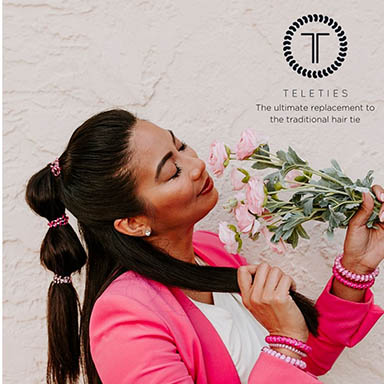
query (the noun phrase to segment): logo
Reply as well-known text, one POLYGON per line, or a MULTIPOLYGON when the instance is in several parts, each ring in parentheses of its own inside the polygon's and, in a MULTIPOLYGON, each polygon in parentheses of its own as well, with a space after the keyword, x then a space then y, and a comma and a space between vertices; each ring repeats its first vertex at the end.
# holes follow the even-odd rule
POLYGON ((292 23, 286 32, 283 41, 283 52, 286 60, 293 70, 304 77, 313 78, 321 78, 326 77, 338 70, 344 61, 347 54, 347 39, 345 34, 340 25, 331 17, 315 14, 300 17, 292 23))

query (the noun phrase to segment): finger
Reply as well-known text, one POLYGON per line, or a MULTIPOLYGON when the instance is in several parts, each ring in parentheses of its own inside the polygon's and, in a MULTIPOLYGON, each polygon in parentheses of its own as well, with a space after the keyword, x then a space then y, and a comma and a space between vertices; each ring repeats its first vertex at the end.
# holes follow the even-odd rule
POLYGON ((240 266, 237 271, 238 281, 239 287, 241 292, 240 292, 242 296, 247 297, 250 295, 250 290, 252 283, 252 277, 253 275, 256 271, 258 266, 251 264, 253 265, 240 266))
POLYGON ((372 190, 375 194, 378 200, 382 202, 384 202, 384 188, 381 186, 377 184, 376 184, 372 186, 372 190))
POLYGON ((372 186, 372 189, 376 196, 378 200, 382 202, 381 208, 380 209, 378 213, 379 218, 380 222, 384 222, 384 188, 379 185, 376 184, 372 186))
POLYGON ((280 280, 278 286, 277 284, 276 293, 282 297, 286 297, 288 295, 292 300, 292 298, 289 293, 289 290, 292 288, 294 290, 296 290, 296 284, 292 278, 288 275, 284 275, 280 280))
POLYGON ((277 267, 272 267, 269 271, 268 275, 267 276, 263 293, 263 297, 266 298, 272 298, 275 290, 279 282, 279 281, 283 275, 283 272, 277 267))
POLYGON ((255 302, 259 302, 263 292, 266 280, 270 267, 267 263, 263 262, 259 266, 256 271, 254 282, 251 291, 250 295, 251 299, 255 302))
POLYGON ((372 213, 374 206, 374 201, 371 195, 367 192, 363 192, 363 202, 357 211, 350 220, 348 225, 351 226, 358 227, 365 226, 368 220, 372 213))

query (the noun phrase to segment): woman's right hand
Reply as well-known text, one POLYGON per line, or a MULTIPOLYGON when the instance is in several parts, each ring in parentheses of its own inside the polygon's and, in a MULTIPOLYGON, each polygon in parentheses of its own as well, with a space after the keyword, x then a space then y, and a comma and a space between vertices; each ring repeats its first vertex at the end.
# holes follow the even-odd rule
POLYGON ((306 342, 309 336, 309 331, 301 312, 293 300, 289 293, 289 289, 296 290, 296 283, 292 278, 277 267, 272 267, 268 264, 264 262, 257 265, 253 264, 240 266, 237 273, 238 281, 241 293, 243 304, 262 325, 268 330, 271 335, 279 335, 291 337, 306 342), (254 282, 251 281, 254 274, 254 282))

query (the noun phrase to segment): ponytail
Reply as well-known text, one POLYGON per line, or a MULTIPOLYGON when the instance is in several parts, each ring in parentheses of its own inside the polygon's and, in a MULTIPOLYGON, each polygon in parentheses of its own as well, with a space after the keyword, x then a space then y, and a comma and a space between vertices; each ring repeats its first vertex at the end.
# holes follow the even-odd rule
MULTIPOLYGON (((61 221, 61 224, 50 226, 42 242, 40 250, 40 261, 42 266, 56 274, 48 289, 47 308, 48 352, 48 360, 46 376, 48 383, 76 383, 80 373, 80 346, 78 317, 81 310, 79 299, 70 277, 73 272, 79 272, 86 262, 86 253, 77 235, 71 225, 65 221, 61 221)), ((25 198, 31 209, 41 216, 46 218, 50 223, 57 223, 56 219, 65 214, 65 207, 60 198, 59 175, 55 176, 48 165, 32 176, 27 185, 25 198)))

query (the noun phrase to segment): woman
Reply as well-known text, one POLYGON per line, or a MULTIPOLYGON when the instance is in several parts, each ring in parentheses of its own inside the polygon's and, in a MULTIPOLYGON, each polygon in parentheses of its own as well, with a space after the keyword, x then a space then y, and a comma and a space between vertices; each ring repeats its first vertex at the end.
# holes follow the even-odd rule
MULTIPOLYGON (((48 293, 48 311, 47 315, 49 339, 47 382, 77 382, 80 358, 88 383, 270 383, 285 379, 287 383, 320 383, 315 376, 326 373, 345 347, 357 344, 369 331, 384 311, 374 304, 372 290, 351 288, 331 277, 316 304, 320 314, 319 333, 316 337, 309 333, 302 314, 289 295, 289 288, 295 288, 295 282, 278 268, 267 264, 251 265, 240 255, 227 253, 215 233, 207 231, 193 231, 194 225, 213 209, 218 199, 217 189, 207 189, 209 178, 205 164, 191 147, 182 142, 170 131, 138 118, 126 111, 116 109, 99 113, 86 121, 74 132, 63 154, 34 175, 27 184, 26 199, 31 208, 49 221, 49 228, 41 247, 41 263, 55 274, 48 293), (242 318, 250 333, 240 331, 237 336, 250 348, 236 361, 234 346, 224 342, 225 323, 220 327, 208 312, 222 296, 230 306, 240 297, 241 304, 236 310, 234 320, 242 318), (269 334, 287 336, 312 346, 312 352, 305 357, 284 347, 276 346, 269 349, 307 363, 307 369, 300 368, 260 350, 264 336, 269 334), (71 283, 71 274, 80 270, 86 264, 86 284, 78 336, 78 297, 71 283), (80 232, 86 246, 85 250, 68 221, 65 208, 77 218, 80 232), (239 291, 239 296, 229 294, 239 291)), ((373 198, 367 194, 361 208, 351 221, 344 246, 343 267, 362 275, 373 272, 384 257, 384 225, 380 222, 377 230, 366 228, 365 223, 373 209, 373 198)), ((373 189, 379 200, 384 202, 383 187, 375 185, 373 189)), ((384 203, 379 212, 384 212, 384 203)))

